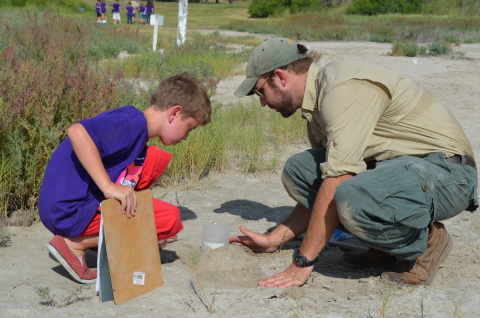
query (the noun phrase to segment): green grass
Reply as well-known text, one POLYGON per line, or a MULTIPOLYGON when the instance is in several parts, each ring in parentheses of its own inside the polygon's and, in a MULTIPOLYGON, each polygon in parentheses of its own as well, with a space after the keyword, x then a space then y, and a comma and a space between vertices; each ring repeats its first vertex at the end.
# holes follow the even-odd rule
POLYGON ((156 142, 156 144, 167 151, 172 153, 174 158, 161 180, 164 184, 179 184, 185 181, 190 184, 211 171, 225 172, 234 169, 246 174, 261 171, 275 171, 279 168, 281 163, 279 154, 283 153, 290 144, 306 143, 306 124, 299 113, 286 120, 281 115, 268 109, 260 107, 258 101, 247 104, 238 103, 224 107, 218 107, 214 109, 212 123, 204 127, 199 128, 191 133, 188 139, 175 146, 166 147, 156 142))
POLYGON ((237 20, 221 26, 222 29, 235 30, 256 33, 274 34, 280 36, 303 40, 318 41, 334 40, 339 41, 366 41, 373 40, 379 42, 391 42, 395 40, 411 40, 419 42, 431 42, 444 40, 448 38, 454 38, 459 42, 480 43, 480 20, 476 17, 461 16, 403 15, 355 16, 345 14, 341 9, 329 11, 303 13, 275 18, 237 20))
POLYGON ((121 71, 129 78, 157 79, 161 76, 169 76, 183 71, 188 72, 206 81, 210 78, 225 78, 234 72, 240 62, 246 60, 251 50, 240 49, 242 50, 231 51, 228 46, 228 38, 212 33, 208 35, 201 35, 195 34, 188 38, 185 44, 181 46, 177 46, 175 37, 171 36, 162 38, 158 46, 162 53, 148 49, 141 50, 139 54, 125 59, 109 60, 102 65, 106 68, 121 71))

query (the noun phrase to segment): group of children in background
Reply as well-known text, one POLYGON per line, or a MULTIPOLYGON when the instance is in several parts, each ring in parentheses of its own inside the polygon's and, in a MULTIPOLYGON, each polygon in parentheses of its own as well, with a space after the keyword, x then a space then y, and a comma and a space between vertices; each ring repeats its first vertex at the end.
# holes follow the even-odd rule
MULTIPOLYGON (((145 6, 142 1, 138 7, 134 7, 130 1, 126 3, 125 11, 127 19, 127 24, 133 24, 135 21, 136 12, 138 11, 140 16, 140 24, 145 24, 149 25, 150 21, 151 15, 154 14, 155 7, 152 1, 148 0, 145 6)), ((97 23, 107 24, 107 5, 105 0, 97 0, 96 9, 97 23)), ((114 24, 121 24, 121 6, 119 0, 115 0, 115 2, 110 5, 114 24)))

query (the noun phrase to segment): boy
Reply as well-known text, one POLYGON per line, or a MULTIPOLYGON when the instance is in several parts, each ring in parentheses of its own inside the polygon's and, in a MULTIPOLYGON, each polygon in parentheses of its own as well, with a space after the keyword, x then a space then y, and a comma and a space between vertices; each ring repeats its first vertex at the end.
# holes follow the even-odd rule
POLYGON ((111 5, 112 7, 112 12, 114 24, 120 24, 121 19, 120 16, 120 11, 121 5, 119 4, 119 0, 115 0, 115 2, 111 5))
POLYGON ((127 24, 133 24, 134 9, 130 2, 128 2, 126 7, 125 9, 127 17, 127 24))
POLYGON ((102 23, 106 24, 107 16, 107 12, 106 14, 107 8, 106 10, 107 4, 106 6, 105 0, 101 0, 100 9, 101 7, 101 15, 102 23))
POLYGON ((138 10, 140 14, 140 24, 145 24, 145 5, 144 7, 143 2, 141 2, 139 8, 138 6, 138 10))
MULTIPOLYGON (((100 218, 100 202, 105 199, 114 198, 121 202, 124 215, 118 217, 131 217, 135 215, 136 201, 134 190, 141 190, 153 187, 156 180, 163 172, 171 159, 171 155, 153 146, 146 147, 147 140, 158 136, 164 145, 172 145, 186 139, 190 131, 201 125, 209 124, 211 115, 211 104, 205 89, 199 80, 189 74, 183 73, 164 79, 160 84, 151 99, 150 105, 143 113, 132 106, 127 106, 105 112, 93 118, 77 122, 68 129, 68 137, 59 146, 53 154, 47 166, 40 192, 39 203, 39 211, 41 222, 56 236, 46 245, 52 256, 61 263, 71 276, 80 283, 95 283, 97 270, 87 268, 85 260, 85 249, 97 248, 100 218)), ((172 238, 183 229, 178 208, 168 203, 153 198, 159 246, 164 247, 167 239, 172 238)))
POLYGON ((96 17, 97 23, 102 23, 101 16, 101 4, 100 0, 97 0, 96 7, 96 17))

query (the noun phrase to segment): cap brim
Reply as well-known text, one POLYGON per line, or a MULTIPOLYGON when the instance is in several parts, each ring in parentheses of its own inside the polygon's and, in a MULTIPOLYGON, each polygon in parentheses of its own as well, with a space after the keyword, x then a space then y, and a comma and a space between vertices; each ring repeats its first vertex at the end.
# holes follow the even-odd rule
POLYGON ((260 77, 247 77, 241 84, 237 89, 233 95, 239 98, 249 95, 253 95, 252 90, 253 88, 256 84, 259 78, 260 77))

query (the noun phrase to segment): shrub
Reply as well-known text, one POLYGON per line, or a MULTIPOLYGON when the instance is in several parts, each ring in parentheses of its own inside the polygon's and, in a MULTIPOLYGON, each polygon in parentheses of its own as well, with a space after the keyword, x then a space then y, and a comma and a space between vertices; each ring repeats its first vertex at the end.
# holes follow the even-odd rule
POLYGON ((397 56, 403 56, 412 57, 417 56, 419 49, 415 42, 408 40, 404 40, 402 41, 397 41, 393 43, 392 53, 391 51, 390 55, 397 56))
POLYGON ((446 36, 445 37, 445 41, 451 43, 458 44, 460 41, 458 37, 458 36, 450 34, 446 36))
POLYGON ((382 43, 391 42, 395 39, 395 33, 392 27, 386 26, 382 27, 378 27, 370 33, 370 41, 374 42, 378 42, 382 43))
POLYGON ((132 85, 124 81, 122 73, 112 73, 109 69, 101 70, 90 63, 89 59, 90 31, 81 24, 59 16, 46 16, 36 15, 26 24, 5 28, 0 55, 0 154, 0 176, 2 180, 0 188, 0 210, 5 217, 12 211, 20 209, 28 215, 35 209, 44 170, 52 152, 65 137, 65 129, 75 122, 112 108, 118 107, 121 103, 130 103, 136 95, 132 85))
POLYGON ((444 55, 450 53, 452 49, 449 43, 445 41, 442 41, 438 42, 433 42, 428 45, 427 44, 428 53, 433 56, 442 55, 444 55))
POLYGON ((252 18, 265 18, 276 13, 278 9, 282 6, 283 1, 281 0, 253 0, 250 5, 249 8, 249 13, 252 18))
POLYGON ((415 13, 420 13, 421 11, 422 5, 425 0, 354 0, 351 5, 347 8, 347 14, 372 15, 394 13, 410 14, 415 13))
POLYGON ((252 18, 265 18, 269 16, 279 14, 288 11, 291 13, 296 13, 306 11, 316 11, 320 10, 325 7, 330 6, 334 4, 340 4, 344 1, 339 0, 335 1, 331 0, 330 1, 320 0, 253 0, 249 7, 249 13, 252 18))

